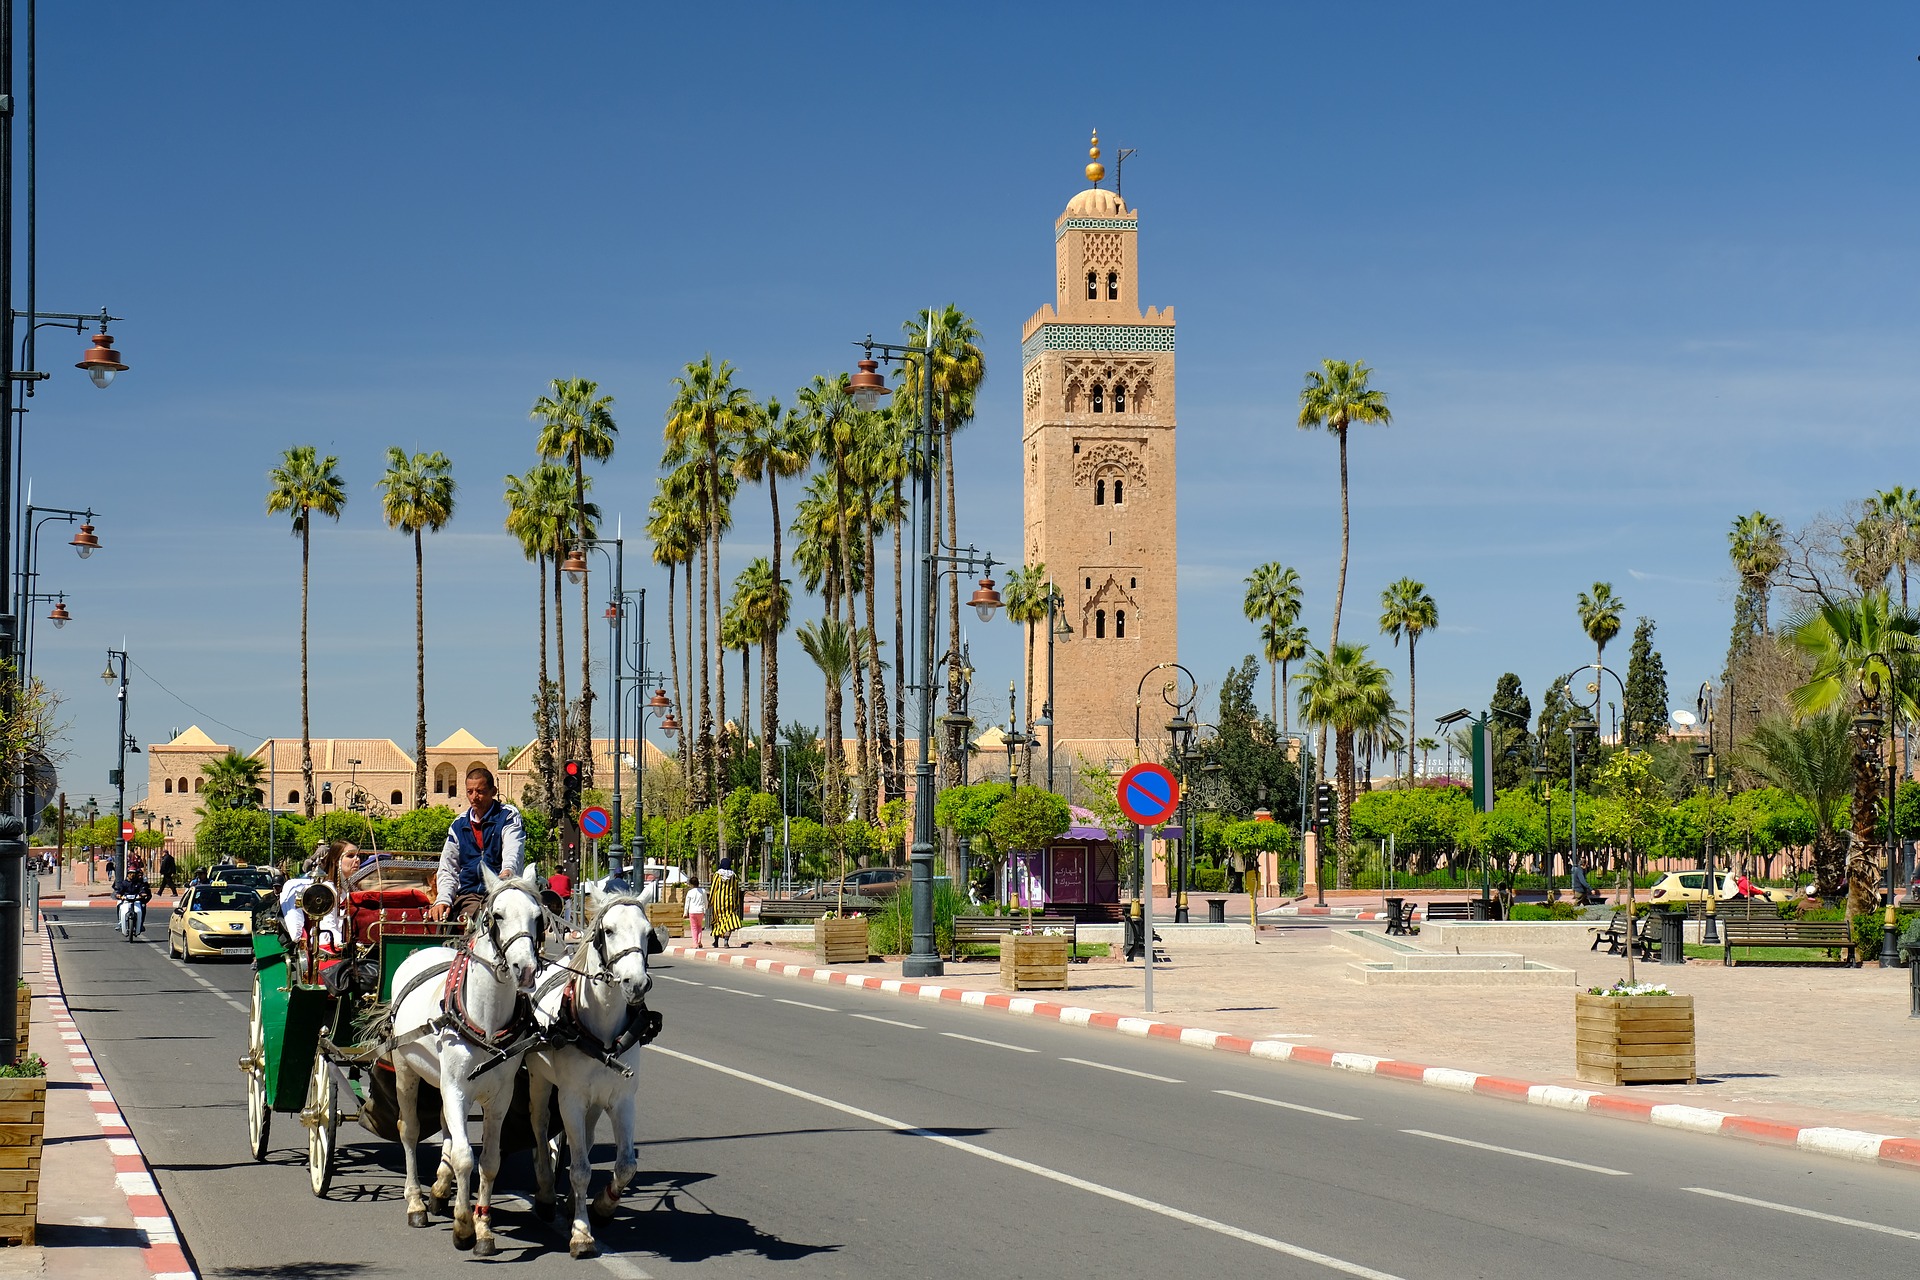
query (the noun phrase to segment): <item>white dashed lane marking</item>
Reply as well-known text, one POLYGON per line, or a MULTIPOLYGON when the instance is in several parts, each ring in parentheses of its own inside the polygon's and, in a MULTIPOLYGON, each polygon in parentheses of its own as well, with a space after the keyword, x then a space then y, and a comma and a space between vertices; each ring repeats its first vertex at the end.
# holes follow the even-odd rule
POLYGON ((942 1036, 987 1046, 1024 1053, 1037 1053, 1035 1049, 953 1032, 941 1032, 942 1036))
POLYGON ((1099 1062, 1072 1057, 1061 1057, 1061 1061, 1159 1082, 1171 1084, 1184 1084, 1183 1080, 1099 1062))
POLYGON ((1405 1129, 1400 1132, 1465 1147, 1577 1169, 1609 1176, 1631 1176, 1630 1172, 1537 1153, 1520 1150, 1422 1130, 1405 1129))
POLYGON ((1360 1117, 1271 1098, 1221 1089, 1213 1091, 1220 1095, 1333 1119, 1347 1121, 1358 1121, 1360 1117))

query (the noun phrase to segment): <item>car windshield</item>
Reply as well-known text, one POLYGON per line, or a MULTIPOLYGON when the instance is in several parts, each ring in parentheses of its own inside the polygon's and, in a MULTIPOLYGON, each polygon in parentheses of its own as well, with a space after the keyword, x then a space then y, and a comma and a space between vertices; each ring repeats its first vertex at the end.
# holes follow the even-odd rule
POLYGON ((200 911, 252 911, 259 902, 258 895, 248 888, 202 887, 196 891, 191 910, 200 911))
POLYGON ((272 874, 264 868, 250 867, 232 867, 219 872, 213 877, 218 881, 234 885, 260 886, 271 884, 272 874))

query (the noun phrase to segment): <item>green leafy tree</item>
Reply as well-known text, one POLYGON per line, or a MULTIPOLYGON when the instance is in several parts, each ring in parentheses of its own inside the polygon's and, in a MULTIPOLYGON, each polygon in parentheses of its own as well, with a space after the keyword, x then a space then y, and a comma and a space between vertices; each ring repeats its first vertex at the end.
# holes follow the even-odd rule
POLYGON ((1229 668, 1221 684, 1215 737, 1212 743, 1213 758, 1221 766, 1217 781, 1218 793, 1204 797, 1230 818, 1249 818, 1256 807, 1264 802, 1280 823, 1296 824, 1299 816, 1299 776, 1285 739, 1276 737, 1273 722, 1259 714, 1254 698, 1260 662, 1250 655, 1236 668, 1229 668))
POLYGON ((206 780, 204 795, 205 811, 252 809, 260 808, 260 794, 264 785, 266 769, 262 761, 231 750, 224 755, 201 764, 201 772, 206 780))
POLYGON ((452 519, 455 503, 455 484, 448 459, 440 452, 408 454, 398 446, 388 448, 388 468, 376 486, 383 492, 383 514, 388 526, 412 537, 416 572, 416 709, 415 808, 426 807, 427 782, 426 675, 424 632, 424 580, 423 533, 440 531, 452 519))
POLYGON ((1856 746, 1846 708, 1834 706, 1795 722, 1775 716, 1764 720, 1753 729, 1737 754, 1741 764, 1777 789, 1800 800, 1813 821, 1809 838, 1818 895, 1835 901, 1846 892, 1845 832, 1840 827, 1846 816, 1848 798, 1853 789, 1856 746))
POLYGON ((1343 644, 1326 651, 1314 650, 1303 669, 1300 708, 1304 722, 1329 728, 1335 740, 1338 791, 1337 846, 1342 852, 1340 875, 1344 886, 1348 872, 1346 853, 1351 843, 1351 807, 1355 794, 1355 735, 1371 732, 1392 715, 1391 681, 1386 671, 1367 657, 1364 645, 1343 644))
POLYGON ((1644 745, 1664 736, 1668 719, 1668 693, 1664 663, 1659 652, 1651 646, 1656 623, 1643 615, 1638 621, 1631 644, 1627 678, 1624 685, 1625 704, 1622 709, 1626 737, 1630 741, 1644 745))
POLYGON ((347 499, 345 483, 337 472, 338 460, 335 456, 318 457, 314 446, 302 445, 285 450, 280 465, 269 471, 270 489, 265 503, 268 514, 290 513, 293 531, 301 539, 301 689, 302 799, 306 817, 314 816, 316 803, 310 735, 308 618, 310 589, 310 533, 315 514, 338 521, 347 499))
POLYGON ((439 854, 455 816, 455 811, 445 804, 409 810, 391 820, 386 830, 386 847, 391 850, 439 854))
MULTIPOLYGON (((1407 709, 1407 724, 1417 726, 1415 653, 1418 639, 1424 632, 1438 625, 1437 606, 1423 584, 1410 578, 1402 578, 1382 592, 1380 625, 1382 632, 1390 637, 1397 647, 1403 636, 1407 642, 1409 678, 1407 709)), ((1409 758, 1408 779, 1414 771, 1409 758)))
MULTIPOLYGON (((1634 876, 1638 858, 1654 843, 1670 804, 1666 790, 1652 768, 1652 759, 1648 753, 1622 749, 1609 758, 1600 771, 1596 782, 1613 803, 1602 811, 1604 828, 1623 848, 1629 920, 1632 916, 1634 876)), ((1633 980, 1633 948, 1627 948, 1627 981, 1633 980)))
POLYGON ((996 806, 988 823, 988 832, 997 848, 1012 851, 1040 851, 1066 832, 1071 825, 1071 812, 1065 799, 1040 788, 1020 787, 996 806))
POLYGON ((1509 672, 1501 674, 1489 704, 1490 729, 1493 751, 1493 779, 1496 793, 1523 787, 1530 783, 1533 760, 1533 739, 1528 727, 1532 719, 1531 704, 1516 673, 1509 672))
MULTIPOLYGON (((775 784, 774 744, 779 733, 779 699, 778 635, 786 628, 788 607, 786 583, 772 567, 784 567, 778 481, 800 476, 810 464, 813 455, 797 415, 790 411, 783 416, 780 401, 771 398, 741 418, 734 467, 739 479, 767 485, 772 519, 772 552, 768 564, 780 597, 778 621, 770 640, 763 641, 762 680, 761 791, 772 790, 775 784)), ((763 606, 754 611, 765 625, 773 611, 763 606)))

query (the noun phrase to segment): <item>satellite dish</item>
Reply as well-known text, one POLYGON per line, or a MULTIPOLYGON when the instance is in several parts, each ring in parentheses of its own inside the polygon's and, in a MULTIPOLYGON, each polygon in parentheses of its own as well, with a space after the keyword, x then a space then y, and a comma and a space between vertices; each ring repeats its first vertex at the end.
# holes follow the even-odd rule
POLYGON ((1677 709, 1670 712, 1670 721, 1675 725, 1683 728, 1692 726, 1698 723, 1698 718, 1693 712, 1683 709, 1677 709))

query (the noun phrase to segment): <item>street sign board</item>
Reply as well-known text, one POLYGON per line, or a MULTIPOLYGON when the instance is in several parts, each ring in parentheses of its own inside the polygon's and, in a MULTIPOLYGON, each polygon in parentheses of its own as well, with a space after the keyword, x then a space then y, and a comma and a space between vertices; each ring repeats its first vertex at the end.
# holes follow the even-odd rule
POLYGON ((1168 820, 1177 810, 1179 799, 1179 785, 1173 773, 1164 766, 1150 762, 1135 765, 1122 776, 1116 789, 1116 798, 1123 813, 1132 821, 1143 826, 1156 826, 1168 820))
POLYGON ((598 839, 607 836, 611 829, 611 817, 607 810, 593 805, 582 810, 579 821, 581 832, 590 839, 598 839))
POLYGON ((133 822, 129 820, 123 820, 121 827, 121 835, 123 840, 131 840, 135 834, 135 827, 133 822))

